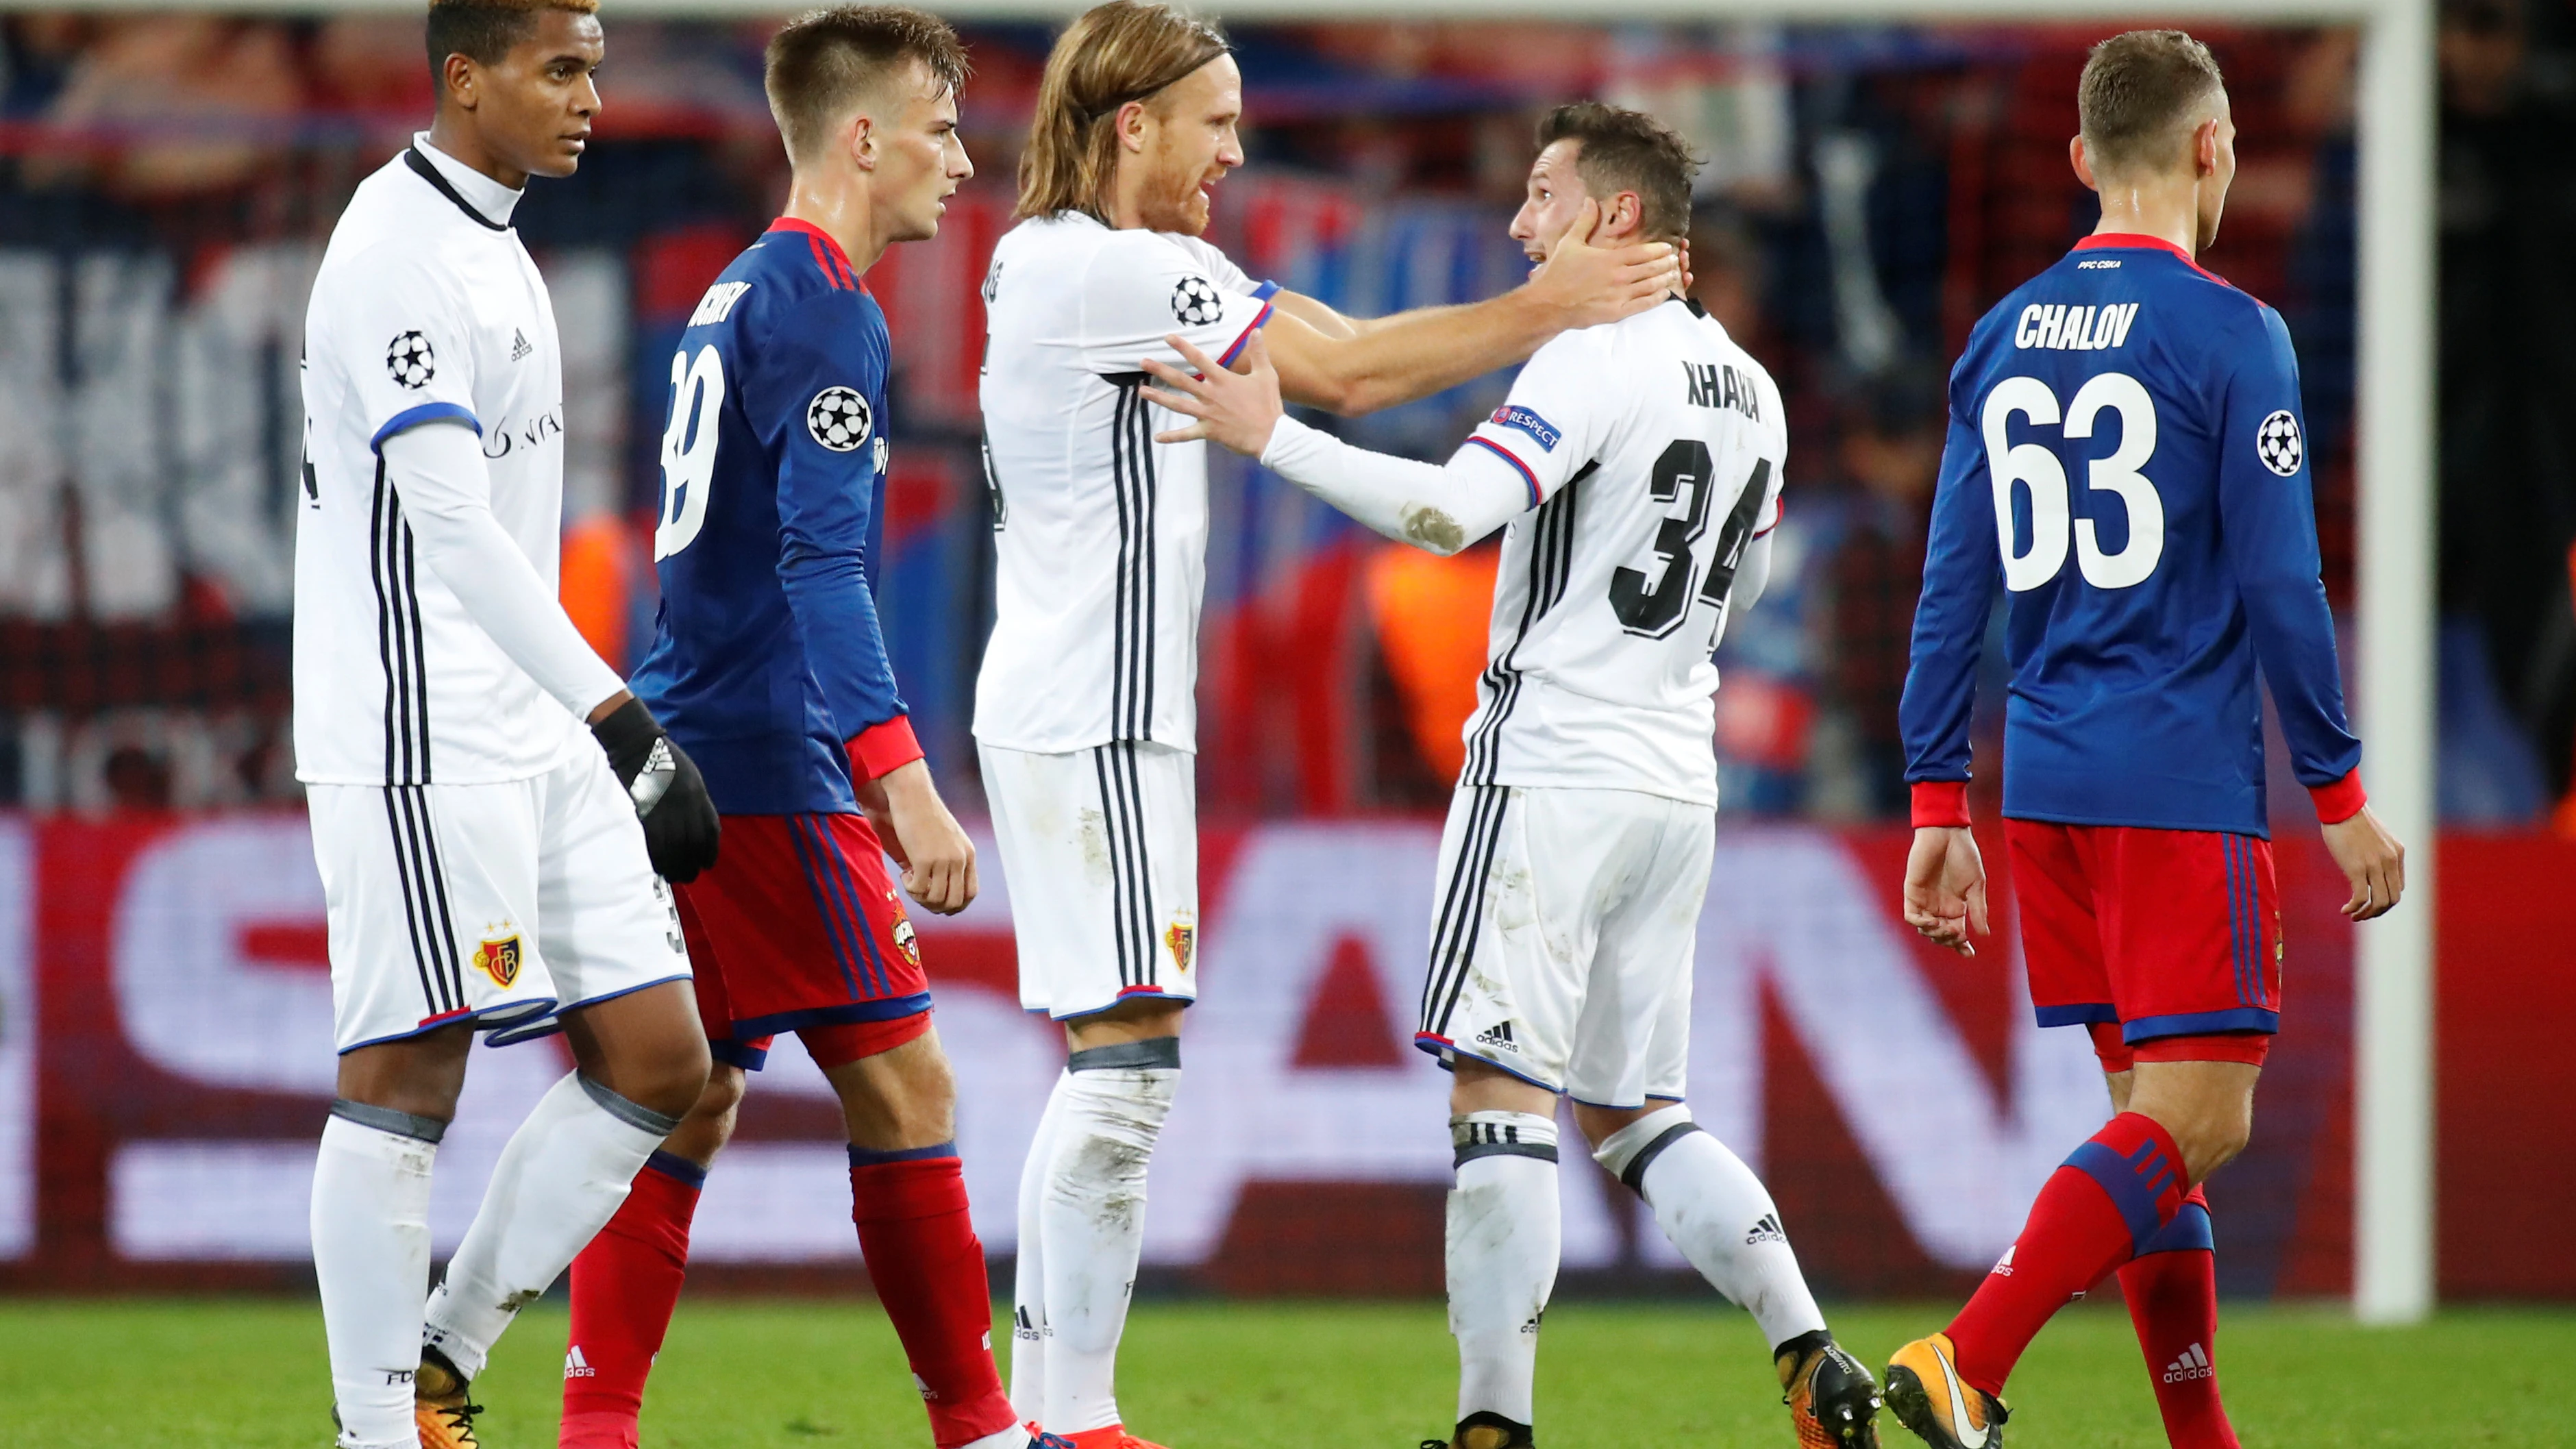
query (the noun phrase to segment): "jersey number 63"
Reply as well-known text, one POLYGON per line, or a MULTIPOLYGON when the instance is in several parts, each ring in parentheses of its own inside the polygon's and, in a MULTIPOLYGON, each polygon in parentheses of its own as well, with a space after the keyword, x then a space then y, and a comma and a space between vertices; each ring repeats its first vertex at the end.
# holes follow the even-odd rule
POLYGON ((1989 466, 2003 571, 2008 590, 2021 593, 2048 583, 2061 572, 2072 540, 2082 578, 2099 589, 2134 587, 2151 576, 2162 555, 2165 511, 2155 485, 2141 472, 2157 446, 2157 420, 2150 393, 2131 375, 2108 371, 2085 381, 2061 415, 2060 402, 2047 383, 2025 375, 2008 378, 1994 386, 1982 406, 1981 430, 1989 466), (2119 497, 2128 515, 2127 543, 2115 554, 2102 551, 2093 518, 2072 519, 2068 476, 2057 452, 2039 442, 2009 443, 2008 424, 2017 412, 2037 426, 2061 426, 2065 439, 2091 438, 2099 415, 2107 409, 2119 414, 2120 441, 2111 455, 2085 463, 2087 487, 2119 497), (2031 532, 2026 549, 2017 549, 2012 494, 2017 485, 2028 489, 2031 532))

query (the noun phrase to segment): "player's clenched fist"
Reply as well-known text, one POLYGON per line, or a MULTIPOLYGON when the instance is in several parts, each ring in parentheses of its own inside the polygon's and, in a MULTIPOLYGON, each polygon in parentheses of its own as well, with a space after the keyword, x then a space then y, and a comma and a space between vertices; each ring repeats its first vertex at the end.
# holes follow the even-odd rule
POLYGON ((681 884, 693 880, 716 861, 720 830, 719 816, 697 767, 674 742, 642 702, 631 697, 591 726, 620 782, 635 802, 653 869, 666 880, 681 884))
POLYGON ((1904 891, 1905 921, 1927 938, 1964 956, 1975 956, 1969 933, 1989 934, 1985 881, 1981 855, 1971 831, 1963 827, 1917 828, 1908 858, 1904 891))
POLYGON ((979 890, 974 846, 936 791, 925 762, 915 759, 858 788, 858 800, 890 856, 903 868, 904 889, 920 907, 942 915, 955 915, 972 902, 979 890))

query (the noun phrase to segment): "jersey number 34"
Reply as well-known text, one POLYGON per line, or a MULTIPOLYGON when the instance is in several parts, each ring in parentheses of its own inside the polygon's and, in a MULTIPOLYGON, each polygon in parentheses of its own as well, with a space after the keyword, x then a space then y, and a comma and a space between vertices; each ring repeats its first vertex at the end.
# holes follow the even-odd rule
POLYGON ((2081 386, 2061 414, 2059 399, 2045 382, 2023 375, 1998 382, 1982 405, 1981 430, 1989 466, 2003 572, 2008 590, 2021 593, 2051 582, 2063 569, 2071 538, 2081 576, 2097 589, 2129 588, 2149 579, 2162 555, 2165 511, 2156 488, 2142 472, 2157 446, 2157 419, 2150 394, 2132 375, 2112 372, 2096 375, 2081 386), (2090 439, 2104 410, 2118 413, 2121 437, 2113 453, 2085 464, 2087 488, 2117 496, 2127 511, 2127 541, 2117 553, 2103 552, 2093 518, 2072 519, 2069 479, 2057 452, 2039 442, 2009 443, 2009 422, 2017 412, 2037 426, 2061 426, 2065 439, 2090 439), (2013 496, 2016 485, 2028 489, 2030 530, 2027 549, 2016 549, 2013 496))
POLYGON ((703 346, 692 361, 684 351, 674 353, 671 370, 672 398, 660 452, 663 486, 660 513, 654 537, 654 557, 657 562, 689 547, 704 526, 726 386, 721 359, 715 346, 703 346))

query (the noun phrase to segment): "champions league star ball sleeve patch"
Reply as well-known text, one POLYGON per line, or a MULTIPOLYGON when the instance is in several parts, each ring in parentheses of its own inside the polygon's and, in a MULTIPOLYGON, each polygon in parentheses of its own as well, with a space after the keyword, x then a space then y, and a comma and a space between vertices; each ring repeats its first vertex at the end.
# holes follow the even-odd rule
POLYGON ((2279 476, 2290 477, 2298 472, 2304 460, 2304 442, 2297 420, 2286 410, 2275 410, 2258 425, 2257 446, 2258 456, 2267 469, 2279 476))
POLYGON ((1174 286, 1170 301, 1174 316, 1182 325, 1195 327, 1213 324, 1224 314, 1222 297, 1212 283, 1198 276, 1185 276, 1174 286))
POLYGON ((387 345, 386 362, 389 375, 403 387, 416 390, 425 386, 436 374, 434 351, 425 336, 419 330, 407 330, 398 335, 387 345))
POLYGON ((872 428, 872 416, 866 399, 854 389, 844 386, 833 386, 820 391, 809 404, 806 414, 808 432, 818 444, 834 452, 853 452, 868 441, 872 428))

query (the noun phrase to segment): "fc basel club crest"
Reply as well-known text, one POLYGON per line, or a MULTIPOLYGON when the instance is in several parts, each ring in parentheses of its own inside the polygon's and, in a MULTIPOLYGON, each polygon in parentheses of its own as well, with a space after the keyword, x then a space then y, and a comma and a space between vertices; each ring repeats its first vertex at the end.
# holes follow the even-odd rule
POLYGON ((506 937, 482 940, 475 952, 474 965, 501 988, 506 989, 513 985, 520 974, 522 962, 521 940, 516 934, 506 937))
POLYGON ((1175 966, 1176 974, 1189 975, 1194 963, 1195 939, 1195 924, 1176 922, 1167 927, 1164 940, 1175 966))
POLYGON ((892 937, 897 947, 912 965, 919 966, 921 961, 915 928, 908 917, 899 917, 892 931, 892 937))

